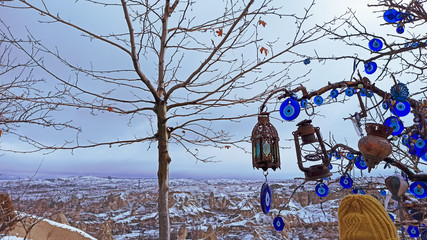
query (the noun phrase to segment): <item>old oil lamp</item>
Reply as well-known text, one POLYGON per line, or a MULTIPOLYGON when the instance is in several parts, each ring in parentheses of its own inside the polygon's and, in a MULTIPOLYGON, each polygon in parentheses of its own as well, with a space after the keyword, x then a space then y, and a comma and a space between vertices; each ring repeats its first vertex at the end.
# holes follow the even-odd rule
POLYGON ((261 112, 258 116, 258 121, 254 128, 252 132, 251 138, 252 146, 252 157, 253 167, 258 169, 261 168, 264 170, 265 181, 261 189, 260 196, 260 200, 262 211, 267 215, 269 211, 271 206, 272 193, 267 181, 268 169, 270 168, 274 170, 280 167, 279 144, 279 139, 277 131, 274 126, 270 123, 269 118, 269 113, 265 112, 261 112))
POLYGON ((325 178, 332 175, 329 170, 330 159, 329 158, 320 133, 320 129, 317 127, 313 127, 310 120, 304 120, 297 124, 298 128, 295 132, 293 132, 297 156, 298 164, 300 170, 304 172, 306 181, 316 180, 325 178), (319 164, 312 165, 308 167, 304 167, 303 163, 308 162, 316 162, 321 161, 321 163, 319 164))
POLYGON ((258 169, 261 168, 265 171, 269 168, 276 170, 276 168, 280 168, 279 143, 279 139, 277 131, 275 127, 270 123, 269 118, 269 113, 263 112, 258 115, 258 122, 253 129, 251 137, 252 147, 252 157, 253 167, 258 169))

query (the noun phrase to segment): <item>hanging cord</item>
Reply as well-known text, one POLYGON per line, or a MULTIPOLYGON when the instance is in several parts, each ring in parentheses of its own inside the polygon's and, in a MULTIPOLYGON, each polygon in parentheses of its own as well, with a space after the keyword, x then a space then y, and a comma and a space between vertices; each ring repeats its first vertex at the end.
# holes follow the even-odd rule
POLYGON ((268 174, 268 170, 264 171, 263 170, 263 174, 265 177, 265 182, 267 183, 268 182, 267 178, 268 174))

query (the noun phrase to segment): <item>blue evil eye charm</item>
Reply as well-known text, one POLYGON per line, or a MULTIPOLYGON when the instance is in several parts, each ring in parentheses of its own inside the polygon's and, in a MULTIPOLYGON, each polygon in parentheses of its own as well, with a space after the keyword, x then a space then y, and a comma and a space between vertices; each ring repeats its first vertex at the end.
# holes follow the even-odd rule
POLYGON ((373 92, 369 90, 366 92, 366 96, 369 98, 371 98, 373 96, 373 92))
POLYGON ((398 27, 397 26, 396 31, 398 34, 403 34, 404 32, 404 27, 398 27))
POLYGON ((282 231, 284 229, 285 225, 285 224, 282 217, 279 216, 275 218, 273 222, 274 227, 276 230, 277 231, 282 231))
POLYGON ((306 108, 307 104, 308 101, 305 99, 301 100, 301 104, 300 102, 301 108, 306 108))
POLYGON ((299 116, 300 112, 300 107, 299 102, 291 98, 287 98, 281 105, 280 110, 280 114, 283 119, 287 121, 290 121, 295 119, 299 116))
POLYGON ((408 135, 402 135, 402 140, 401 141, 403 145, 408 145, 409 143, 409 139, 408 135))
POLYGON ((398 13, 395 9, 390 9, 386 11, 385 10, 383 17, 385 21, 389 23, 393 23, 397 22, 396 17, 398 13))
POLYGON ((314 98, 314 103, 319 106, 323 103, 323 98, 319 95, 314 98))
POLYGON ((377 69, 377 64, 374 62, 369 62, 364 65, 365 69, 365 72, 368 74, 373 74, 377 69))
POLYGON ((411 45, 412 48, 414 48, 418 47, 419 44, 417 42, 413 42, 411 45))
POLYGON ((297 100, 298 98, 298 96, 295 92, 291 97, 292 99, 297 100))
POLYGON ((394 85, 390 88, 390 92, 393 100, 404 102, 406 101, 409 95, 409 90, 407 86, 403 83, 398 83, 396 87, 396 85, 394 85))
POLYGON ((427 230, 426 230, 422 232, 421 236, 421 240, 427 240, 427 230))
POLYGON ((388 110, 389 108, 389 103, 387 101, 383 101, 385 102, 382 102, 382 107, 384 110, 388 110))
POLYGON ((341 159, 341 154, 339 152, 335 151, 333 154, 333 156, 337 159, 341 159))
POLYGON ((262 186, 260 194, 260 198, 262 210, 264 214, 267 214, 269 212, 271 205, 271 191, 269 185, 266 183, 265 182, 262 186))
POLYGON ((326 197, 328 195, 329 189, 327 185, 323 183, 320 183, 316 185, 315 189, 315 193, 320 197, 326 197))
POLYGON ((399 135, 403 132, 404 128, 404 126, 402 122, 396 117, 395 116, 391 116, 386 119, 385 120, 383 124, 392 128, 393 130, 392 135, 395 136, 399 135))
POLYGON ((419 229, 417 228, 419 227, 412 226, 408 226, 407 231, 410 237, 415 238, 419 237, 420 233, 419 229))
POLYGON ((426 153, 422 155, 421 158, 423 160, 427 162, 427 153, 426 153))
POLYGON ((383 46, 383 42, 379 39, 377 38, 373 38, 373 39, 369 41, 369 47, 372 51, 376 52, 381 50, 383 46))
POLYGON ((354 154, 349 152, 348 154, 347 152, 346 158, 350 160, 353 160, 354 158, 354 154))
POLYGON ((310 58, 305 59, 303 62, 306 66, 307 65, 311 63, 311 62, 310 58))
POLYGON ((392 106, 391 111, 393 114, 399 117, 403 117, 409 114, 411 110, 410 103, 406 101, 402 102, 396 101, 392 106))
POLYGON ((347 88, 345 92, 346 96, 347 96, 351 97, 354 93, 354 92, 353 88, 349 87, 350 88, 347 88))
POLYGON ((367 92, 368 91, 364 88, 363 87, 360 91, 360 95, 362 96, 366 96, 367 92))
POLYGON ((331 90, 330 95, 330 96, 335 99, 338 95, 338 93, 339 95, 338 90, 335 89, 331 90))
POLYGON ((332 157, 332 156, 329 152, 328 154, 328 158, 331 159, 332 157))
POLYGON ((421 149, 425 147, 426 145, 425 140, 421 139, 423 138, 418 138, 415 144, 415 147, 419 149, 421 149))
POLYGON ((356 160, 355 164, 357 168, 363 170, 367 169, 367 165, 363 157, 364 156, 358 156, 356 159, 356 160))
POLYGON ((360 189, 359 192, 361 195, 365 195, 365 194, 364 190, 360 189))
POLYGON ((329 170, 332 170, 333 169, 333 165, 331 164, 329 164, 329 170))
POLYGON ((393 223, 395 220, 394 216, 390 213, 389 212, 389 216, 393 223))
POLYGON ((420 199, 427 197, 427 184, 422 182, 417 181, 415 182, 414 182, 410 185, 409 190, 414 196, 420 199))
POLYGON ((349 175, 348 174, 344 176, 341 176, 340 180, 340 184, 344 189, 348 189, 352 187, 353 185, 353 181, 349 175))
POLYGON ((380 189, 380 195, 382 196, 386 196, 387 193, 386 192, 383 188, 381 191, 380 189))
POLYGON ((357 188, 353 188, 352 192, 353 194, 357 194, 358 193, 358 189, 357 188))

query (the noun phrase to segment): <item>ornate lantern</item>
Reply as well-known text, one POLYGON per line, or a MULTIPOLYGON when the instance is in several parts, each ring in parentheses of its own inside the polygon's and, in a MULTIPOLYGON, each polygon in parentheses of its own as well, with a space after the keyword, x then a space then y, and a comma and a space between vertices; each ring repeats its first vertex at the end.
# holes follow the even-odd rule
POLYGON ((332 175, 329 170, 330 159, 329 158, 321 136, 319 128, 311 125, 312 120, 304 120, 297 124, 298 128, 297 131, 293 132, 295 143, 298 163, 299 169, 305 173, 305 179, 309 181, 327 177, 332 175), (303 167, 302 153, 308 153, 303 156, 306 161, 322 161, 322 163, 314 165, 307 167, 303 167), (299 141, 301 138, 301 146, 299 141))
POLYGON ((251 137, 252 147, 252 153, 253 167, 258 169, 261 168, 266 172, 269 167, 276 171, 276 168, 280 168, 279 143, 279 139, 277 131, 274 126, 270 123, 269 118, 269 113, 263 112, 258 115, 258 122, 253 129, 251 137))
POLYGON ((382 160, 390 155, 392 151, 392 147, 387 138, 394 130, 390 127, 382 124, 370 123, 366 123, 366 129, 367 135, 361 138, 358 143, 358 147, 364 158, 366 162, 369 169, 373 168, 382 161, 382 160))

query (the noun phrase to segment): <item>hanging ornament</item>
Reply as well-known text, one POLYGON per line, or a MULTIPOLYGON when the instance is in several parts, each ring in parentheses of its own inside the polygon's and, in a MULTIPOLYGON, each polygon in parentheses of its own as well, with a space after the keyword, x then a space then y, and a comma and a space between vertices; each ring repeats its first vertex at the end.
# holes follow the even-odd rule
POLYGON ((346 158, 349 160, 353 160, 354 158, 354 154, 349 152, 348 154, 347 152, 346 158))
POLYGON ((285 225, 284 221, 282 217, 279 216, 275 218, 273 222, 274 228, 275 226, 276 231, 282 231, 284 229, 285 225))
POLYGON ((367 97, 370 98, 373 96, 373 92, 369 90, 368 90, 366 94, 367 97))
POLYGON ((364 195, 365 195, 365 193, 363 189, 360 189, 359 192, 359 194, 364 195))
POLYGON ((297 100, 291 98, 287 98, 281 105, 280 110, 280 114, 283 119, 287 121, 291 121, 295 119, 299 116, 300 112, 300 106, 297 100))
POLYGON ((332 170, 333 169, 333 165, 331 164, 329 164, 329 170, 332 170))
POLYGON ((369 41, 369 47, 372 51, 376 52, 381 50, 383 46, 383 42, 379 39, 377 38, 373 38, 373 39, 369 41))
POLYGON ((384 120, 384 125, 392 128, 393 130, 392 135, 395 136, 399 135, 403 132, 404 128, 404 126, 402 122, 396 117, 395 116, 391 116, 384 120))
POLYGON ((353 185, 353 181, 351 177, 347 174, 343 176, 341 176, 340 181, 340 185, 345 189, 351 188, 353 185))
POLYGON ((347 96, 351 97, 354 93, 354 92, 353 88, 349 87, 350 88, 347 88, 345 92, 346 96, 347 96))
POLYGON ((314 98, 314 103, 319 106, 323 103, 323 98, 319 95, 314 98))
POLYGON ((392 104, 391 111, 393 114, 399 117, 403 117, 409 114, 411 110, 410 103, 406 101, 402 102, 396 101, 394 102, 396 103, 392 104))
POLYGON ((358 189, 357 188, 353 188, 352 192, 353 194, 357 194, 358 193, 358 189))
POLYGON ((264 214, 270 213, 269 212, 271 205, 271 191, 269 186, 266 179, 266 181, 262 186, 260 194, 260 197, 261 207, 264 214))
POLYGON ((330 96, 334 99, 339 95, 338 90, 334 89, 332 91, 331 89, 330 96))
POLYGON ((386 192, 383 188, 381 191, 380 189, 380 195, 382 196, 386 196, 387 193, 386 192))
POLYGON ((373 168, 381 162, 382 160, 390 155, 392 151, 392 147, 390 143, 387 139, 391 134, 393 130, 392 128, 381 124, 370 123, 365 124, 367 135, 361 138, 358 143, 358 147, 364 158, 369 168, 373 168))
POLYGON ((315 193, 320 197, 326 197, 328 195, 329 189, 327 185, 323 183, 320 183, 316 185, 315 189, 315 193))
POLYGON ((411 184, 409 189, 412 194, 416 197, 420 199, 427 197, 427 184, 423 182, 416 181, 411 184))
POLYGON ((355 164, 357 168, 363 170, 367 169, 367 165, 365 161, 364 162, 364 157, 362 156, 358 156, 356 159, 355 164))
POLYGON ((421 235, 421 240, 427 240, 427 230, 424 230, 421 235))
POLYGON ((377 69, 377 65, 376 63, 372 61, 373 62, 369 62, 364 65, 365 69, 365 72, 368 74, 373 74, 377 69))
POLYGON ((311 63, 311 62, 310 58, 308 58, 303 61, 305 65, 307 65, 311 63))
POLYGON ((399 34, 403 34, 404 32, 404 27, 401 26, 396 28, 396 32, 399 34))
POLYGON ((301 100, 301 104, 300 102, 301 108, 306 108, 307 104, 308 101, 305 99, 301 100))
POLYGON ((408 135, 402 135, 402 140, 401 141, 403 145, 409 145, 410 144, 408 135))
POLYGON ((398 13, 399 12, 394 9, 390 9, 386 11, 385 10, 383 17, 385 21, 389 23, 393 23, 397 22, 397 19, 402 18, 402 16, 398 17, 397 18, 398 13))
POLYGON ((388 110, 389 108, 389 102, 387 101, 385 101, 382 103, 382 107, 384 110, 388 110))
POLYGON ((419 237, 420 233, 419 229, 418 228, 418 227, 413 226, 409 226, 407 230, 407 231, 410 236, 410 237, 415 238, 419 237))
POLYGON ((401 196, 406 192, 409 186, 407 181, 399 174, 398 174, 387 177, 385 180, 385 185, 392 195, 392 199, 398 201, 399 201, 401 196))
POLYGON ((401 82, 396 85, 393 85, 390 89, 391 98, 394 100, 402 102, 406 102, 406 100, 409 96, 409 90, 407 86, 403 83, 402 84, 401 82))
POLYGON ((395 222, 395 217, 390 213, 388 213, 390 218, 392 221, 393 222, 395 222))

